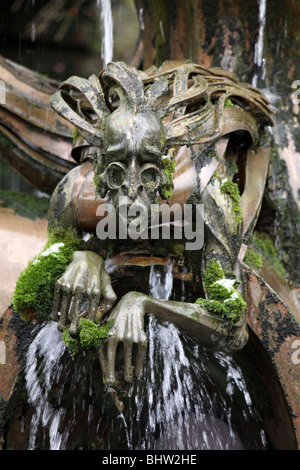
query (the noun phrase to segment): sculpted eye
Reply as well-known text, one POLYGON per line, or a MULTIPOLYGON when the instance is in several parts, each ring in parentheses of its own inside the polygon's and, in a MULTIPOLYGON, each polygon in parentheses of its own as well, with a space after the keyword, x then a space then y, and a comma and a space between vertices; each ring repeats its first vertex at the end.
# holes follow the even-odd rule
POLYGON ((107 171, 107 179, 108 187, 111 189, 119 189, 122 184, 125 178, 126 173, 126 169, 125 166, 118 162, 113 162, 108 166, 107 171))
POLYGON ((143 166, 141 170, 141 178, 144 185, 146 186, 150 184, 153 184, 155 188, 159 186, 160 182, 160 173, 157 167, 153 164, 148 163, 143 166))

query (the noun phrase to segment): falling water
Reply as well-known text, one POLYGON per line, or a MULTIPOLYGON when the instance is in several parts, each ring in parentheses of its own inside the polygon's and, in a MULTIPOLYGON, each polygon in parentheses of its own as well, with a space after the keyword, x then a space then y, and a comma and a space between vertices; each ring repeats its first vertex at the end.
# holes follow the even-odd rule
MULTIPOLYGON (((93 448, 98 445, 103 449, 187 450, 206 449, 268 449, 267 441, 244 376, 240 367, 233 357, 219 352, 213 353, 190 341, 171 323, 161 323, 154 316, 148 315, 146 323, 148 346, 142 373, 129 389, 128 396, 124 398, 124 415, 118 412, 108 392, 102 384, 100 367, 97 357, 93 354, 72 359, 54 322, 50 322, 41 328, 29 348, 26 361, 25 376, 28 401, 32 408, 29 442, 29 449, 44 448, 54 450, 93 448)), ((167 300, 174 295, 172 265, 171 260, 166 266, 151 265, 148 287, 152 296, 167 300)))
MULTIPOLYGON (((146 379, 138 382, 132 393, 135 402, 127 419, 131 429, 131 442, 135 443, 135 449, 153 450, 168 449, 178 450, 213 449, 243 449, 247 446, 240 436, 237 428, 234 408, 237 395, 243 404, 241 411, 243 424, 245 420, 258 419, 241 370, 231 357, 221 353, 212 354, 184 338, 176 327, 170 323, 159 323, 154 316, 150 316, 148 327, 148 352, 142 376, 146 379)), ((173 281, 171 262, 163 269, 159 266, 151 266, 149 288, 151 295, 158 298, 167 299, 171 296, 173 281)), ((264 431, 260 430, 251 445, 264 449, 265 443, 264 431)))
POLYGON ((29 404, 33 406, 35 410, 32 417, 29 441, 29 450, 34 450, 36 445, 36 436, 40 423, 44 428, 49 426, 49 440, 50 450, 58 450, 64 446, 64 441, 67 435, 63 435, 57 430, 61 419, 65 411, 62 407, 55 411, 49 402, 48 398, 54 383, 59 379, 63 366, 59 361, 65 350, 65 345, 61 339, 61 335, 56 328, 56 324, 51 322, 42 329, 31 344, 28 351, 25 371, 26 383, 29 399, 29 404))
POLYGON ((101 57, 103 61, 104 67, 112 60, 113 56, 113 21, 111 4, 111 0, 97 0, 97 5, 101 10, 101 22, 103 34, 102 35, 102 40, 101 57))
POLYGON ((152 263, 150 267, 149 286, 149 292, 151 296, 157 299, 165 300, 169 300, 172 290, 173 286, 172 263, 170 259, 167 264, 160 266, 156 266, 152 263))
MULTIPOLYGON (((265 73, 263 54, 264 40, 265 25, 266 17, 266 6, 267 0, 258 0, 259 6, 259 30, 257 43, 255 45, 254 58, 254 62, 260 73, 262 70, 262 79, 264 79, 265 73)), ((257 85, 258 77, 258 73, 256 72, 253 77, 252 84, 255 88, 257 85)))

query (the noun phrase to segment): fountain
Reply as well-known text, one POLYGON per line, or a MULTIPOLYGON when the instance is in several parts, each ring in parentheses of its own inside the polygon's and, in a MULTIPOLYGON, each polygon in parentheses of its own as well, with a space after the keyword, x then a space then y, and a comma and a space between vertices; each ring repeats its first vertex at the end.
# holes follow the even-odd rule
MULTIPOLYGON (((173 324, 159 322, 150 314, 147 330, 149 346, 141 380, 131 386, 127 397, 124 414, 118 414, 112 410, 111 397, 102 390, 101 405, 99 411, 99 391, 95 395, 95 374, 90 359, 85 356, 76 364, 71 358, 54 322, 47 322, 36 335, 28 350, 25 369, 25 380, 29 404, 33 411, 30 424, 29 449, 48 449, 52 450, 104 448, 109 450, 124 449, 134 450, 257 449, 270 449, 270 443, 263 428, 262 419, 251 396, 254 392, 246 381, 238 360, 223 353, 213 353, 184 338, 173 324), (73 393, 79 386, 81 390, 80 398, 73 393), (81 426, 88 435, 78 431, 79 417, 81 426), (110 422, 106 422, 109 409, 112 416, 110 422), (68 396, 72 389, 72 397, 68 396)), ((151 279, 150 292, 165 299, 172 295, 172 272, 166 263, 164 280, 159 276, 160 268, 151 266, 151 279)))

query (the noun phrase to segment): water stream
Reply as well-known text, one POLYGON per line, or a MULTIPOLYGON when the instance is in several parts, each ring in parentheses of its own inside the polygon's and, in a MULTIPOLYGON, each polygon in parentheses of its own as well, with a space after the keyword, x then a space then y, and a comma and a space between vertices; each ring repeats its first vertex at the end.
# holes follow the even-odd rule
POLYGON ((259 14, 258 18, 259 24, 258 39, 255 45, 254 56, 254 62, 258 69, 258 72, 255 72, 253 77, 252 84, 256 88, 258 84, 258 78, 265 79, 265 65, 263 56, 264 44, 265 27, 266 15, 267 0, 258 0, 259 10, 259 14))
POLYGON ((113 47, 114 43, 113 36, 113 18, 112 13, 111 0, 97 0, 97 5, 100 9, 101 13, 101 23, 103 31, 102 34, 102 40, 101 57, 103 61, 103 66, 105 66, 112 60, 113 56, 113 47))
MULTIPOLYGON (((89 448, 118 449, 143 449, 147 450, 162 449, 192 450, 201 449, 263 449, 267 447, 267 440, 241 368, 233 358, 222 353, 209 352, 184 337, 172 323, 160 323, 151 314, 147 319, 148 348, 141 377, 133 383, 125 400, 124 414, 120 415, 112 403, 111 397, 101 383, 101 373, 97 358, 87 354, 73 361, 54 322, 50 322, 40 329, 28 350, 25 372, 28 401, 33 410, 30 427, 29 449, 46 449, 55 450, 89 448)), ((172 296, 173 280, 171 263, 165 266, 151 266, 149 276, 149 289, 153 297, 167 299, 172 296)))

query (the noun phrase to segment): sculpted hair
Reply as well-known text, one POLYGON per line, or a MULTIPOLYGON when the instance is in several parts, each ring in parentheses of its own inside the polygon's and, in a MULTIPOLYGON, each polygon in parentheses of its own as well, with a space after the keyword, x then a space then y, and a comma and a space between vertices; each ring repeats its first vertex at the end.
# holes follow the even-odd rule
POLYGON ((148 112, 154 113, 162 122, 165 129, 166 139, 165 146, 207 144, 215 140, 224 133, 226 109, 233 106, 240 111, 234 119, 240 123, 231 130, 241 129, 249 132, 254 143, 259 137, 259 127, 273 124, 269 103, 260 91, 247 84, 240 82, 235 74, 216 68, 208 68, 188 62, 170 69, 169 63, 163 64, 160 69, 153 67, 144 72, 129 66, 122 62, 109 63, 98 76, 92 75, 88 79, 72 76, 61 84, 57 92, 52 95, 50 103, 55 111, 74 125, 75 129, 73 156, 79 163, 86 158, 94 158, 95 151, 90 151, 92 146, 102 150, 106 118, 118 109, 130 110, 134 114, 148 112), (255 124, 243 115, 244 111, 255 119, 255 124))

